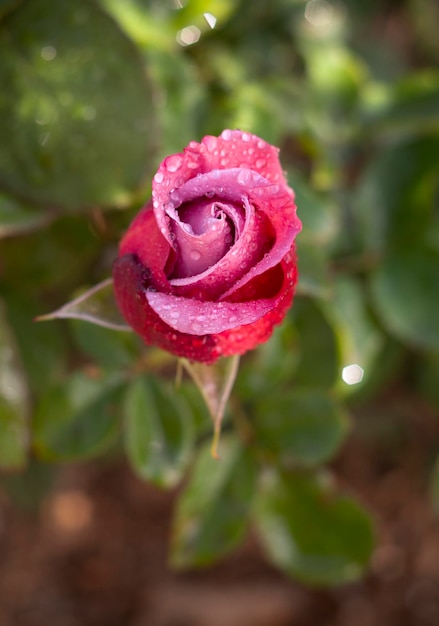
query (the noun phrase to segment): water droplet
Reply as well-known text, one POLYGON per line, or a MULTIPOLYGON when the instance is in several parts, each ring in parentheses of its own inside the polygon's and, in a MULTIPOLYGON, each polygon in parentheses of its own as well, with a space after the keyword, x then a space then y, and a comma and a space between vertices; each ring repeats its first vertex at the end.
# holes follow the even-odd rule
POLYGON ((259 140, 257 146, 260 150, 261 149, 265 148, 265 144, 266 145, 264 141, 263 140, 259 140))
POLYGON ((190 253, 190 258, 195 261, 198 261, 201 257, 201 253, 197 250, 191 250, 190 253))
POLYGON ((245 143, 246 142, 250 141, 250 135, 248 133, 244 132, 243 134, 242 132, 242 139, 245 143))
POLYGON ((227 158, 222 158, 220 162, 220 163, 223 167, 227 165, 228 161, 227 158))
POLYGON ((178 311, 175 310, 170 312, 170 317, 175 318, 173 319, 177 319, 180 315, 179 311, 178 311))
POLYGON ((248 151, 249 156, 250 155, 254 154, 254 150, 255 151, 253 147, 250 147, 248 151))
POLYGON ((195 161, 191 160, 187 162, 187 167, 190 169, 196 169, 198 167, 198 163, 195 161))
POLYGON ((160 171, 156 173, 154 177, 155 182, 159 183, 163 182, 164 178, 164 176, 163 172, 160 171))
POLYGON ((205 192, 205 196, 208 198, 212 198, 215 194, 216 193, 212 190, 205 192))
POLYGON ((172 173, 175 172, 181 167, 183 159, 182 159, 181 155, 177 154, 176 155, 172 155, 168 157, 165 161, 165 166, 168 171, 172 173))
POLYGON ((266 164, 266 160, 264 159, 257 159, 255 164, 257 168, 261 168, 265 166, 266 164))
POLYGON ((216 148, 217 146, 217 138, 213 136, 206 136, 203 143, 205 144, 208 151, 212 153, 216 148))
POLYGON ((153 203, 153 207, 156 209, 158 209, 160 205, 160 203, 156 200, 154 200, 153 203))
POLYGON ((222 132, 221 136, 225 141, 229 141, 232 137, 232 131, 227 129, 222 132))
POLYGON ((239 173, 237 177, 237 182, 242 185, 244 185, 248 182, 249 178, 249 174, 248 170, 244 169, 242 169, 239 173))

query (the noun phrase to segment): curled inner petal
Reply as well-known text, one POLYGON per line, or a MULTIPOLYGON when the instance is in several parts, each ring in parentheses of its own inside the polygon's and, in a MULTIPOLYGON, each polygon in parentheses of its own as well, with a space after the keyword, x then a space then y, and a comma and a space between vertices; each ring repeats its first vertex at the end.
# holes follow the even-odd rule
POLYGON ((224 204, 218 201, 208 200, 201 200, 182 205, 177 210, 170 206, 167 212, 171 219, 170 226, 177 252, 177 260, 172 272, 172 278, 180 279, 201 274, 216 264, 227 252, 234 243, 245 221, 242 207, 224 204))

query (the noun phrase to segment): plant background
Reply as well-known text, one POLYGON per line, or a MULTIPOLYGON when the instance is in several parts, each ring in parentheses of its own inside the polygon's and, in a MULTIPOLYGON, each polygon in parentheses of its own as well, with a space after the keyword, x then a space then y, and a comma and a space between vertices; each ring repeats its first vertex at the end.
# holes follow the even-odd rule
POLYGON ((435 625, 439 622, 439 461, 439 175, 439 11, 429 0, 381 1, 219 0, 0 1, 0 487, 0 622, 6 626, 147 624, 151 626, 240 624, 435 625), (150 180, 161 159, 206 134, 216 134, 226 127, 252 131, 279 147, 304 227, 298 241, 300 280, 293 309, 268 343, 243 358, 224 427, 220 463, 209 458, 211 423, 197 390, 188 379, 175 389, 175 358, 144 346, 134 337, 75 320, 36 324, 33 320, 109 276, 121 234, 150 193, 150 180), (358 364, 364 371, 362 382, 350 386, 341 379, 344 366, 358 364))

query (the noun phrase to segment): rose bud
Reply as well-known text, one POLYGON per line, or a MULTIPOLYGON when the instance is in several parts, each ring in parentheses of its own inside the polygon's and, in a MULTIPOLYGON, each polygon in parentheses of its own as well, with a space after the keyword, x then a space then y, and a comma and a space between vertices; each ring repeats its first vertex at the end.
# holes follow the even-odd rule
POLYGON ((224 130, 220 137, 207 136, 199 143, 194 141, 181 153, 169 156, 163 161, 153 179, 152 200, 137 215, 120 243, 119 256, 113 266, 114 288, 118 305, 128 324, 150 345, 156 345, 176 355, 210 364, 220 357, 244 353, 270 338, 274 325, 282 321, 292 301, 297 275, 294 240, 301 227, 296 211, 293 192, 288 186, 279 162, 277 149, 256 136, 240 131, 224 130))

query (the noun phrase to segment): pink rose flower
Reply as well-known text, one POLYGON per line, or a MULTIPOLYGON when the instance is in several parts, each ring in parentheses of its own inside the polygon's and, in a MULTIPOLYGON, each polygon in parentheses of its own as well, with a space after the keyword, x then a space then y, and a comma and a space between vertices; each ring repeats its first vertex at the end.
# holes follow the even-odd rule
POLYGON ((274 325, 282 321, 292 301, 297 275, 294 240, 301 227, 296 211, 293 192, 288 186, 279 162, 277 149, 256 136, 240 131, 224 130, 220 137, 207 136, 199 143, 194 141, 181 153, 169 156, 163 161, 153 179, 152 200, 136 216, 120 244, 119 255, 113 266, 114 288, 118 305, 128 324, 150 345, 155 345, 190 360, 212 363, 219 357, 245 353, 270 337, 274 325))

